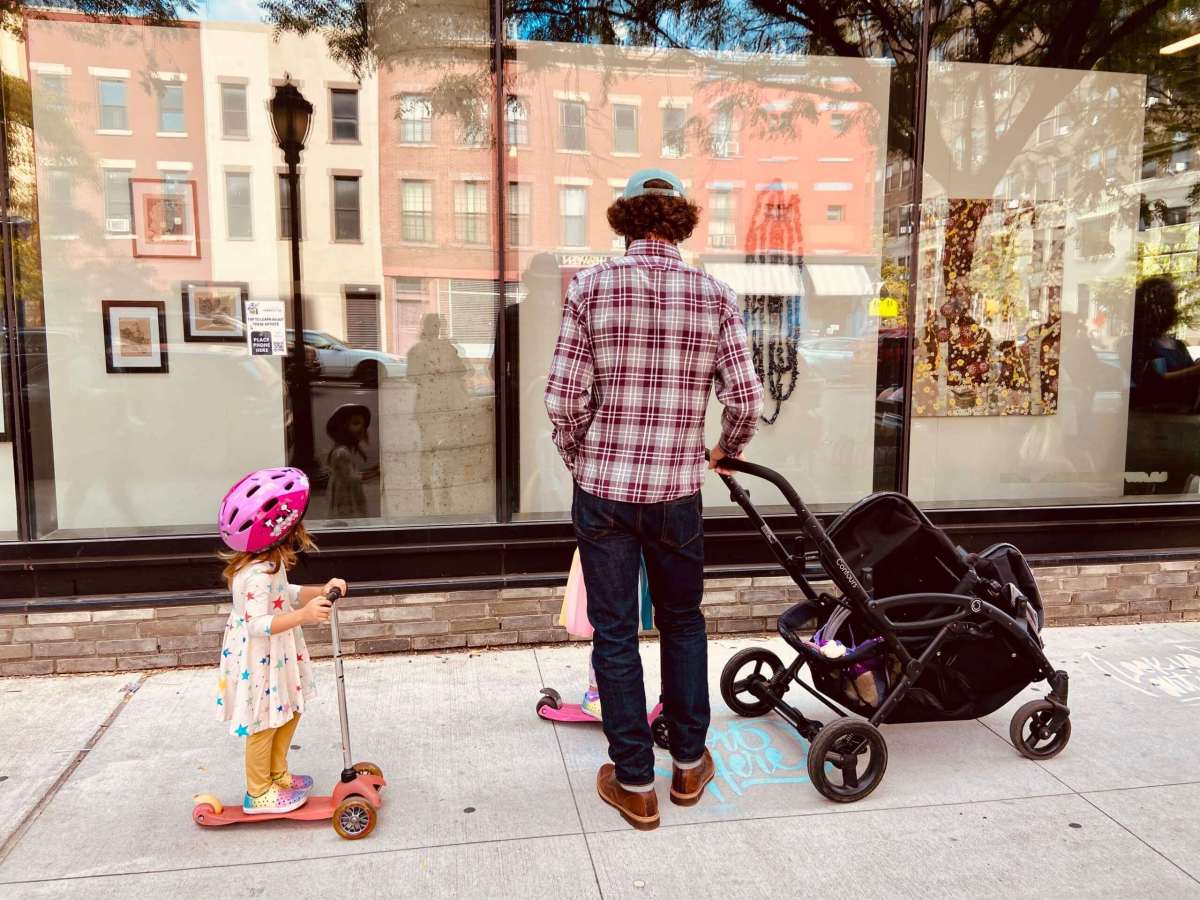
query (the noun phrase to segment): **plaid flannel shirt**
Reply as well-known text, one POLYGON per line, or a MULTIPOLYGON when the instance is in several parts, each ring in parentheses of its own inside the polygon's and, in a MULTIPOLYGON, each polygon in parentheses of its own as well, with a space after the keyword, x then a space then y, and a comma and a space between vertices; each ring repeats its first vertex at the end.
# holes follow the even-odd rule
POLYGON ((625 502, 652 503, 676 499, 699 491, 705 474, 704 417, 712 385, 723 408, 720 446, 727 454, 738 455, 753 435, 762 408, 762 386, 752 366, 745 330, 734 290, 707 274, 684 264, 675 245, 655 240, 633 241, 626 254, 577 273, 569 285, 561 325, 545 393, 545 404, 553 427, 553 441, 580 488, 599 497, 625 502))

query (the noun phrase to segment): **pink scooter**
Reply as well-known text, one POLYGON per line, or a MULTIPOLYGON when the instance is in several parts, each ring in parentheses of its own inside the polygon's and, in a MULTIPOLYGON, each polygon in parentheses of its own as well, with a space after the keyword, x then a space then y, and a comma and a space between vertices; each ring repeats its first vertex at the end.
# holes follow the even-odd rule
MULTIPOLYGON (((564 704, 560 695, 554 688, 543 688, 536 706, 538 716, 551 721, 569 723, 588 723, 599 724, 600 720, 584 712, 579 704, 564 704)), ((660 701, 650 711, 647 716, 655 744, 664 749, 669 749, 669 725, 662 711, 662 705, 660 701)))
MULTIPOLYGON (((195 823, 204 826, 218 826, 279 819, 310 820, 331 820, 335 831, 344 839, 355 840, 366 837, 376 825, 378 808, 381 804, 380 789, 387 784, 378 766, 368 762, 351 763, 349 729, 336 607, 331 610, 330 623, 341 732, 344 768, 331 796, 311 796, 302 807, 286 813, 245 814, 240 803, 228 807, 212 794, 196 795, 193 816, 195 823)), ((341 592, 335 588, 327 594, 332 603, 341 597, 341 592)))

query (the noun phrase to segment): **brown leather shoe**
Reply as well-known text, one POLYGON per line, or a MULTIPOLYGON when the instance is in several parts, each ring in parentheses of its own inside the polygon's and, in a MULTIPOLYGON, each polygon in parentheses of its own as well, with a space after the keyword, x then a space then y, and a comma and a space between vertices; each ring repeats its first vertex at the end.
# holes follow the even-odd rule
POLYGON ((630 792, 621 787, 616 778, 614 764, 608 763, 600 768, 596 779, 597 792, 602 800, 616 809, 626 821, 638 830, 652 830, 658 827, 660 823, 657 795, 654 791, 642 792, 630 792))
POLYGON ((699 802, 707 785, 715 777, 715 767, 710 752, 706 749, 699 765, 688 769, 681 769, 677 765, 673 766, 671 797, 672 802, 681 806, 692 806, 699 802))

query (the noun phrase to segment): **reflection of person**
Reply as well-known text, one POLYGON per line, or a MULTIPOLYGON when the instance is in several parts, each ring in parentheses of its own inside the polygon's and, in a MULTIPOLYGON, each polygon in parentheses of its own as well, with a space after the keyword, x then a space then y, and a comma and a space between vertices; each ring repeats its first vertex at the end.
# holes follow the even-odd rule
POLYGON ((368 432, 371 419, 370 409, 360 404, 344 404, 334 411, 326 424, 326 432, 335 444, 327 459, 330 472, 329 489, 329 515, 334 518, 365 518, 369 515, 363 483, 378 477, 378 467, 359 468, 359 463, 365 463, 367 458, 362 446, 369 441, 368 432))
POLYGON ((1136 408, 1153 408, 1163 411, 1189 412, 1195 410, 1200 393, 1200 365, 1194 363, 1185 343, 1169 333, 1179 322, 1178 298, 1174 284, 1169 278, 1158 276, 1146 279, 1136 288, 1135 299, 1131 377, 1131 404, 1136 408))
POLYGON ((226 543, 224 578, 232 593, 233 605, 225 631, 215 703, 218 720, 229 723, 230 734, 245 738, 246 792, 243 801, 244 814, 284 813, 305 804, 313 783, 311 777, 288 772, 287 759, 291 739, 306 706, 315 694, 314 677, 300 626, 324 623, 330 615, 329 591, 335 587, 347 594, 346 582, 334 578, 323 586, 289 585, 288 570, 294 566, 300 553, 316 548, 301 523, 310 499, 310 486, 302 471, 288 468, 272 468, 251 473, 231 488, 221 503, 219 517, 221 538, 226 543))
POLYGON ((635 173, 607 213, 611 227, 630 242, 625 255, 577 273, 569 285, 545 396, 555 445, 574 478, 573 519, 588 596, 586 609, 593 628, 593 664, 604 706, 602 721, 613 763, 602 766, 597 777, 597 793, 637 829, 652 829, 659 824, 653 753, 638 646, 640 556, 644 555, 661 642, 663 699, 674 763, 671 794, 674 803, 692 806, 716 772, 705 742, 710 718, 705 621, 700 607, 703 588, 703 525, 700 490, 704 477, 704 421, 711 385, 724 407, 720 443, 710 452, 715 466, 727 455, 737 456, 753 435, 762 406, 762 386, 753 369, 735 291, 707 274, 684 264, 676 245, 690 236, 698 221, 698 208, 685 197, 682 182, 670 173, 650 168, 635 173))
POLYGON ((436 451, 446 448, 446 437, 462 424, 456 421, 456 415, 465 411, 469 403, 466 381, 468 366, 453 343, 443 337, 443 318, 435 313, 428 313, 422 319, 420 339, 408 352, 407 377, 415 386, 415 419, 422 438, 420 449, 425 512, 441 512, 443 504, 440 499, 451 485, 446 484, 436 451))

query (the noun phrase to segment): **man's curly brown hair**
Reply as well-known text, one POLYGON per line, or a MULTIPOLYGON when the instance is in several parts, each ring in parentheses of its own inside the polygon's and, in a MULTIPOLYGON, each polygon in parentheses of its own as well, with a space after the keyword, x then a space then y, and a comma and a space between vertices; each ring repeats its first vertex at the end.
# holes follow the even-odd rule
MULTIPOLYGON (((630 240, 640 240, 652 235, 674 243, 680 243, 690 237, 698 223, 700 208, 686 198, 657 194, 646 194, 632 198, 619 198, 607 209, 607 220, 616 233, 630 240)), ((671 187, 665 182, 652 182, 647 183, 647 187, 671 187)))

